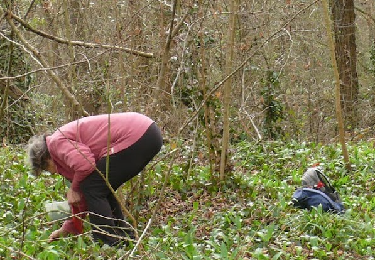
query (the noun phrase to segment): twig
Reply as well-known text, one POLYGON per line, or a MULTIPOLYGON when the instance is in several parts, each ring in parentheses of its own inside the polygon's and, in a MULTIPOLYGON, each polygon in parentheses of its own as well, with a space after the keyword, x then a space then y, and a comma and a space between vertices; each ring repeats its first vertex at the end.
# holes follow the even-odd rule
MULTIPOLYGON (((147 225, 143 231, 136 244, 131 252, 129 257, 133 257, 134 252, 135 252, 144 236, 150 226, 152 222, 152 219, 150 218, 147 225)), ((121 257, 120 257, 119 260, 123 258, 121 257)))
MULTIPOLYGON (((78 61, 64 64, 62 65, 51 67, 44 67, 27 72, 26 73, 14 76, 2 77, 0 77, 0 80, 11 80, 24 77, 38 72, 45 72, 48 70, 54 70, 66 67, 73 65, 76 65, 82 63, 86 63, 86 61, 89 65, 89 58, 88 60, 86 56, 84 60, 82 60, 78 61)), ((33 55, 29 51, 25 49, 25 47, 17 43, 17 45, 20 45, 26 51, 30 54, 33 55)), ((38 60, 35 61, 37 61, 39 65, 41 65, 38 60)), ((104 53, 100 53, 98 56, 103 54, 104 53)), ((1 33, 0 31, 0 35, 3 36, 1 33)))
MULTIPOLYGON (((27 49, 24 45, 22 45, 17 42, 16 42, 9 38, 0 31, 0 36, 1 36, 6 39, 6 40, 12 44, 14 44, 18 46, 23 49, 26 53, 28 53, 35 62, 41 66, 42 66, 42 65, 39 60, 35 57, 31 51, 27 49)), ((12 79, 9 77, 3 77, 5 78, 0 78, 3 79, 12 79)))
POLYGON ((368 20, 369 19, 374 23, 375 23, 375 19, 372 15, 368 13, 356 6, 355 5, 355 10, 361 13, 366 16, 367 16, 368 20))
POLYGON ((20 23, 23 27, 32 32, 38 35, 43 37, 57 42, 60 43, 73 46, 78 46, 92 48, 100 48, 116 50, 123 51, 139 56, 149 58, 153 58, 155 54, 135 50, 128 48, 115 45, 116 46, 104 44, 89 43, 81 41, 71 41, 58 37, 48 34, 42 31, 36 29, 31 26, 22 19, 11 12, 10 11, 6 11, 6 15, 7 14, 9 18, 13 19, 20 23))

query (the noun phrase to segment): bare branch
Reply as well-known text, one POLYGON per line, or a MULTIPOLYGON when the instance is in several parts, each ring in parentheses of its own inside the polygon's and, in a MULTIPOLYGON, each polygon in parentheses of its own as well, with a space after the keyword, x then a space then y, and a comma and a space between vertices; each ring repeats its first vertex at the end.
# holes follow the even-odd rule
MULTIPOLYGON (((37 69, 21 74, 14 76, 10 76, 0 77, 0 81, 3 80, 13 80, 18 78, 22 78, 29 75, 39 72, 45 72, 48 70, 54 70, 79 64, 84 63, 88 63, 89 68, 90 66, 90 60, 99 56, 106 52, 105 51, 101 53, 100 53, 96 56, 92 58, 88 59, 88 58, 84 56, 84 59, 79 61, 73 62, 68 63, 52 67, 44 68, 46 67, 44 67, 37 69)), ((21 45, 23 49, 29 53, 31 55, 33 54, 31 53, 21 45)), ((38 60, 35 60, 39 63, 37 64, 40 64, 38 60)), ((18 42, 17 45, 20 45, 18 42)), ((0 34, 1 36, 1 31, 0 34)))
POLYGON ((6 14, 8 17, 15 20, 28 30, 38 35, 43 37, 57 42, 60 43, 73 46, 78 46, 90 48, 101 48, 115 50, 124 51, 131 54, 148 58, 153 58, 155 54, 135 50, 128 48, 115 45, 116 46, 104 44, 89 43, 80 41, 71 41, 58 37, 48 34, 42 31, 36 29, 31 26, 22 19, 14 14, 8 11, 7 10, 6 14))
POLYGON ((367 12, 366 12, 357 6, 355 6, 355 10, 361 13, 369 19, 374 23, 375 23, 375 19, 372 15, 367 12))
MULTIPOLYGON (((41 66, 42 66, 42 65, 37 58, 35 58, 32 52, 26 48, 24 47, 26 46, 22 45, 15 41, 11 39, 5 35, 1 32, 0 31, 0 36, 1 36, 12 44, 19 46, 21 48, 30 55, 30 57, 34 60, 41 66)), ((8 79, 7 77, 6 79, 8 79)))
MULTIPOLYGON (((52 79, 63 93, 73 105, 75 107, 84 115, 87 116, 89 115, 75 97, 68 89, 63 83, 59 77, 51 70, 46 70, 47 73, 52 79)), ((49 66, 40 53, 32 46, 25 40, 15 25, 12 19, 8 16, 6 16, 6 19, 13 31, 26 48, 33 53, 33 56, 35 56, 43 67, 49 67, 49 66)))

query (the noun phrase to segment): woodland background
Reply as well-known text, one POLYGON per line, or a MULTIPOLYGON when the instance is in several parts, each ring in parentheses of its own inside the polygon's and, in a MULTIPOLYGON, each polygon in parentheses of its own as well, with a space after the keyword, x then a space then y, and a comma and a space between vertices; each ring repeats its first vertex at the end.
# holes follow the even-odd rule
POLYGON ((375 47, 374 42, 375 3, 371 1, 335 0, 327 1, 283 0, 278 1, 226 0, 207 1, 199 0, 174 1, 158 0, 127 1, 75 0, 51 1, 33 0, 2 0, 0 12, 0 127, 3 147, 23 147, 31 135, 55 130, 58 126, 82 116, 125 111, 137 111, 152 117, 163 130, 166 149, 184 164, 179 169, 190 174, 192 166, 207 165, 211 181, 222 180, 236 168, 235 146, 246 142, 263 145, 275 143, 282 145, 311 143, 333 145, 339 141, 341 114, 346 142, 371 140, 374 134, 375 47), (325 18, 324 6, 328 6, 330 24, 325 18), (335 44, 330 44, 330 33, 335 44))
MULTIPOLYGON (((176 7, 172 1, 72 1, 3 1, 1 24, 1 67, 2 135, 6 143, 24 143, 31 134, 43 132, 82 115, 124 111, 139 111, 155 119, 164 130, 166 137, 171 138, 179 134, 188 139, 197 135, 207 136, 211 146, 218 150, 225 118, 229 118, 231 139, 291 139, 322 142, 332 140, 338 133, 335 113, 334 92, 335 81, 321 1, 176 1, 176 7)), ((331 2, 331 13, 338 12, 341 17, 335 16, 336 55, 340 72, 341 93, 348 134, 373 126, 374 30, 374 3, 367 1, 346 1, 331 2)))

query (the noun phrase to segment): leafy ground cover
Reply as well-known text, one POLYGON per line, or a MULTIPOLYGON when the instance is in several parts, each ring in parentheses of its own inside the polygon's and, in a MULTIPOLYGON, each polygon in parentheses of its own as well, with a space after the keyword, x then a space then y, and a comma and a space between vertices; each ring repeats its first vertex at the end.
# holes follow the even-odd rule
MULTIPOLYGON (((374 219, 375 199, 372 195, 375 181, 373 172, 375 152, 372 143, 367 142, 352 144, 348 147, 353 167, 352 173, 346 173, 342 163, 340 147, 336 145, 323 145, 289 142, 291 143, 273 142, 257 144, 244 142, 235 145, 232 149, 233 173, 226 182, 219 186, 213 183, 207 166, 197 162, 187 174, 187 165, 182 161, 174 164, 168 182, 167 188, 158 211, 150 226, 146 226, 155 206, 159 199, 158 195, 164 181, 163 174, 169 167, 169 162, 164 159, 148 172, 143 180, 144 194, 139 212, 139 233, 144 235, 136 251, 130 256, 135 247, 135 243, 124 249, 117 249, 98 245, 91 241, 90 228, 86 226, 87 233, 83 236, 71 237, 51 243, 47 243, 48 235, 62 223, 48 222, 43 204, 48 201, 64 200, 66 188, 63 179, 58 176, 48 176, 44 178, 34 178, 28 174, 28 168, 24 165, 25 153, 17 147, 0 148, 0 259, 201 259, 375 259, 374 219), (322 212, 320 207, 310 212, 293 208, 290 203, 293 192, 300 184, 300 179, 306 168, 319 161, 323 169, 338 190, 347 209, 344 215, 334 215, 322 212)), ((169 153, 167 146, 162 153, 169 153)))

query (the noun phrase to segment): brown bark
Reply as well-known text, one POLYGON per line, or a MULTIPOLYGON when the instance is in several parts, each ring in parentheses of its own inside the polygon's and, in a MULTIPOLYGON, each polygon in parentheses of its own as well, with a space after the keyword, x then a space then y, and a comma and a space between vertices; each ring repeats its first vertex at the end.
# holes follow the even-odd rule
POLYGON ((335 1, 331 1, 333 24, 335 39, 335 54, 337 62, 340 80, 341 105, 343 109, 345 124, 345 130, 352 131, 357 127, 358 120, 357 109, 357 105, 359 90, 359 86, 356 65, 357 67, 356 41, 355 34, 355 23, 354 0, 339 0, 335 1))
POLYGON ((335 80, 336 80, 335 89, 335 98, 336 116, 338 124, 340 142, 342 147, 342 151, 346 168, 349 172, 351 169, 351 167, 348 153, 345 140, 344 122, 342 113, 342 109, 340 99, 341 94, 340 91, 340 78, 338 64, 335 51, 335 43, 333 39, 331 21, 329 16, 328 5, 327 0, 322 0, 323 4, 324 13, 327 32, 328 39, 329 43, 331 58, 335 80))
MULTIPOLYGON (((206 64, 205 46, 204 39, 204 9, 203 0, 199 0, 199 8, 198 15, 200 22, 200 33, 199 31, 200 46, 199 50, 200 50, 199 56, 200 58, 201 64, 199 76, 199 82, 200 88, 204 97, 206 97, 208 87, 206 81, 206 69, 207 71, 206 64)), ((211 176, 212 176, 214 167, 215 159, 215 154, 212 148, 212 133, 210 125, 210 108, 206 102, 204 105, 204 121, 206 140, 205 142, 207 149, 209 161, 209 167, 211 176)))
POLYGON ((163 53, 161 59, 160 69, 158 79, 156 84, 157 88, 160 92, 158 92, 162 94, 160 96, 161 98, 164 94, 165 86, 166 82, 166 78, 168 67, 168 62, 170 58, 170 53, 172 37, 174 22, 176 11, 177 0, 174 0, 173 4, 172 15, 170 21, 169 32, 167 36, 166 43, 165 41, 163 53))
MULTIPOLYGON (((222 147, 221 151, 220 168, 220 180, 223 181, 225 177, 225 172, 227 164, 227 153, 229 145, 229 140, 230 118, 230 108, 232 84, 232 77, 226 81, 224 88, 224 100, 223 123, 224 127, 223 128, 222 147)), ((230 4, 230 8, 229 25, 227 39, 227 52, 226 56, 227 56, 225 69, 227 75, 231 72, 233 64, 234 53, 235 33, 235 20, 236 16, 237 0, 232 0, 230 4)))

